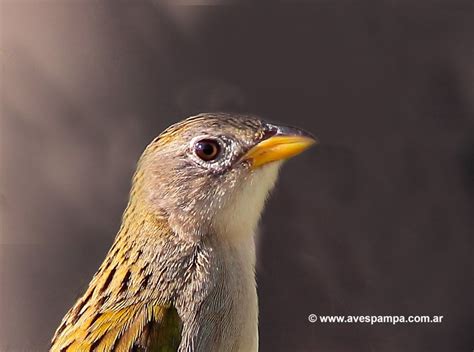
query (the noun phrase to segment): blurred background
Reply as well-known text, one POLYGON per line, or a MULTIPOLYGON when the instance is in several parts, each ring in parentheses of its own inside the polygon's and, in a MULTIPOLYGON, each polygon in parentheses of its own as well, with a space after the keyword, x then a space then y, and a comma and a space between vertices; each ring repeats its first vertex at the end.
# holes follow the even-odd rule
POLYGON ((0 65, 1 108, 0 131, 0 351, 46 351, 52 335, 65 312, 81 294, 111 245, 127 200, 130 181, 136 161, 147 143, 169 124, 202 111, 231 111, 256 113, 268 119, 305 128, 321 138, 321 146, 287 163, 262 221, 258 266, 258 287, 260 298, 260 351, 472 351, 474 347, 474 9, 473 0, 417 1, 394 0, 251 1, 66 1, 0 0, 0 65), (442 324, 309 324, 307 318, 309 313, 349 315, 444 315, 442 324))

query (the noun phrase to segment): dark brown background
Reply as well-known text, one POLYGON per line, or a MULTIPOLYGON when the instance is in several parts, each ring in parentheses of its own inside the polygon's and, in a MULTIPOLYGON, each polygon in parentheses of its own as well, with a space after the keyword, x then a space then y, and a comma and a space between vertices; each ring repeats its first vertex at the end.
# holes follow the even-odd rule
POLYGON ((217 1, 1 1, 1 154, 0 351, 44 351, 61 317, 85 287, 113 240, 127 197, 130 177, 141 151, 152 138, 171 123, 197 112, 215 110, 249 111, 277 121, 304 127, 320 137, 322 146, 288 162, 263 218, 258 273, 261 314, 261 351, 472 351, 474 347, 474 261, 473 256, 474 160, 474 3, 470 1, 374 1, 339 1, 236 3, 217 1), (307 314, 444 315, 443 324, 393 325, 325 325, 307 323, 307 314))

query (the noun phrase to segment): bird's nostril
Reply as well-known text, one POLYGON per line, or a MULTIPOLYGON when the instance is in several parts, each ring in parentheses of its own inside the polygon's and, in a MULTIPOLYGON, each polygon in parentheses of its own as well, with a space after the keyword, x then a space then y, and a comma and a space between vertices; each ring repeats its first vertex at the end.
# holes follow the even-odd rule
POLYGON ((278 128, 275 126, 267 124, 265 127, 261 140, 264 140, 274 136, 278 133, 278 128))

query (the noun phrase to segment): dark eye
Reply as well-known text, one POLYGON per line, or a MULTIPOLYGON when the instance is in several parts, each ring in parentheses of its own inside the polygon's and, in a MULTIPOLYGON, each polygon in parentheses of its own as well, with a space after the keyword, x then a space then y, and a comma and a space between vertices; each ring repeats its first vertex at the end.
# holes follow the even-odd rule
POLYGON ((217 158, 220 152, 221 148, 218 142, 214 140, 209 139, 205 139, 200 141, 195 144, 195 152, 197 156, 201 159, 205 161, 209 161, 213 160, 217 158))

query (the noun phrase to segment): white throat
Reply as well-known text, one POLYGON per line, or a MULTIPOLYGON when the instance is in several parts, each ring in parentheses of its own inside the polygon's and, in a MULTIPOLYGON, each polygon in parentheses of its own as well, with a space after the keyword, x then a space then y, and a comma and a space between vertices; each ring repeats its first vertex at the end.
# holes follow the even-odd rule
POLYGON ((232 195, 227 203, 217 215, 214 220, 213 227, 222 240, 226 240, 231 244, 237 244, 243 240, 246 242, 254 237, 255 231, 262 213, 266 199, 269 193, 273 188, 277 179, 281 162, 273 162, 253 171, 238 190, 232 195))

